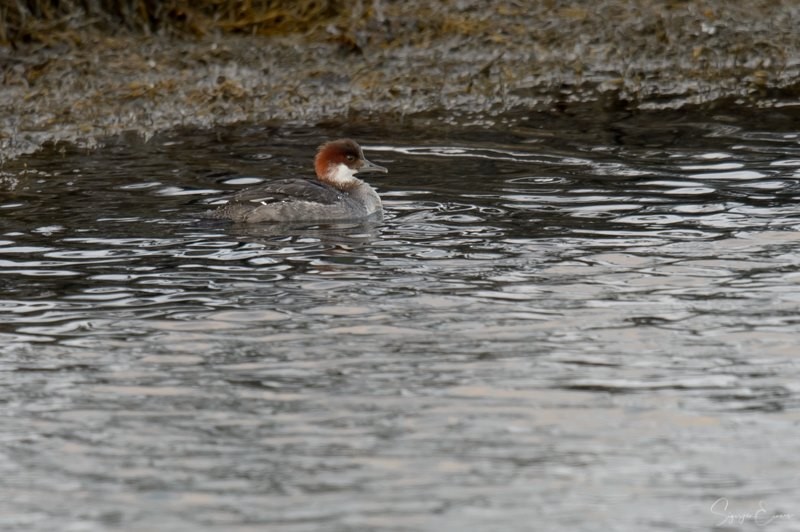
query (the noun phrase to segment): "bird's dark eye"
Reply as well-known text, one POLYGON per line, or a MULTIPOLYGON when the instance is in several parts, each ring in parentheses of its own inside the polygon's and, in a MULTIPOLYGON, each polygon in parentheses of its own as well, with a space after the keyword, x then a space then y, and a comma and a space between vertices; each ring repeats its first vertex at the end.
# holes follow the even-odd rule
POLYGON ((351 162, 355 160, 355 157, 352 155, 347 155, 346 157, 347 161, 349 161, 351 162))

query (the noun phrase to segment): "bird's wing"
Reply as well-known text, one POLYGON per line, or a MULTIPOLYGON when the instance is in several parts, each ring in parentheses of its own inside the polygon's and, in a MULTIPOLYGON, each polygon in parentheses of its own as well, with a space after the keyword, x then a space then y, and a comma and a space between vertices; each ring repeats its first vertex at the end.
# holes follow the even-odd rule
POLYGON ((283 179, 263 185, 242 190, 231 197, 228 203, 253 204, 267 205, 290 200, 299 200, 328 205, 336 203, 341 200, 343 193, 328 185, 315 180, 305 179, 283 179))

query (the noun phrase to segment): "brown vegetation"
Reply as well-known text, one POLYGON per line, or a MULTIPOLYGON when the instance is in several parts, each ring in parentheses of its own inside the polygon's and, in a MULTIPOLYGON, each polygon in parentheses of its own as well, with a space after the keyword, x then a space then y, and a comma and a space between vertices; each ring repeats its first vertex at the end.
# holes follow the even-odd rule
POLYGON ((0 42, 7 44, 23 43, 32 41, 50 43, 54 40, 79 40, 86 29, 109 31, 125 29, 146 34, 156 32, 201 35, 218 30, 262 34, 306 32, 327 21, 342 15, 350 2, 341 0, 85 0, 4 0, 0 9, 0 42))
POLYGON ((147 135, 178 125, 206 127, 243 120, 305 122, 381 117, 394 121, 420 115, 444 123, 548 111, 561 112, 579 104, 605 109, 672 109, 690 106, 749 105, 763 107, 796 105, 800 91, 800 5, 794 0, 603 0, 577 4, 571 0, 311 0, 0 0, 0 159, 29 151, 52 139, 94 145, 103 138, 131 130, 147 135))

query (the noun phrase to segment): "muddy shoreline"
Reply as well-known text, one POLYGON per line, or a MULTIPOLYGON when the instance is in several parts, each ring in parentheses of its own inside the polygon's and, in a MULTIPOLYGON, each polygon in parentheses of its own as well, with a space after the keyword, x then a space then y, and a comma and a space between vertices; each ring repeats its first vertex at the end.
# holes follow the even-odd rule
POLYGON ((425 114, 448 123, 493 117, 520 110, 559 112, 574 106, 642 110, 721 106, 775 107, 797 105, 800 88, 800 8, 789 1, 673 3, 602 1, 587 7, 575 7, 565 2, 504 3, 488 14, 479 2, 466 1, 432 12, 412 3, 388 4, 363 16, 344 18, 301 33, 270 36, 215 32, 199 37, 89 31, 61 39, 0 48, 0 158, 6 160, 56 141, 92 147, 122 132, 133 131, 145 137, 178 126, 207 127, 244 121, 313 123, 354 118, 393 120, 425 114))

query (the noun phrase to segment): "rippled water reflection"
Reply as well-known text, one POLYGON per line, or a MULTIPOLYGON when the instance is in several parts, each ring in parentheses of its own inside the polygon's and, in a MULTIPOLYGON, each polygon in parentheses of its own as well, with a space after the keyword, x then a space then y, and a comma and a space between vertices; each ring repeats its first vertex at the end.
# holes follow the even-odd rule
MULTIPOLYGON (((177 132, 148 140, 122 138, 93 153, 62 146, 6 165, 0 175, 0 309, 0 389, 3 423, 0 433, 0 526, 4 530, 589 530, 710 529, 728 519, 715 500, 726 498, 728 513, 800 514, 800 487, 796 481, 800 275, 800 151, 794 111, 744 117, 675 115, 522 117, 446 130, 418 125, 301 129, 247 126, 212 132, 177 132), (391 169, 388 177, 370 180, 381 190, 387 213, 383 224, 243 227, 201 221, 198 215, 224 193, 284 173, 308 172, 312 150, 322 139, 350 134, 366 145, 370 159, 391 169)), ((771 530, 798 530, 800 517, 775 517, 771 530)), ((751 517, 740 528, 764 528, 751 517)))

